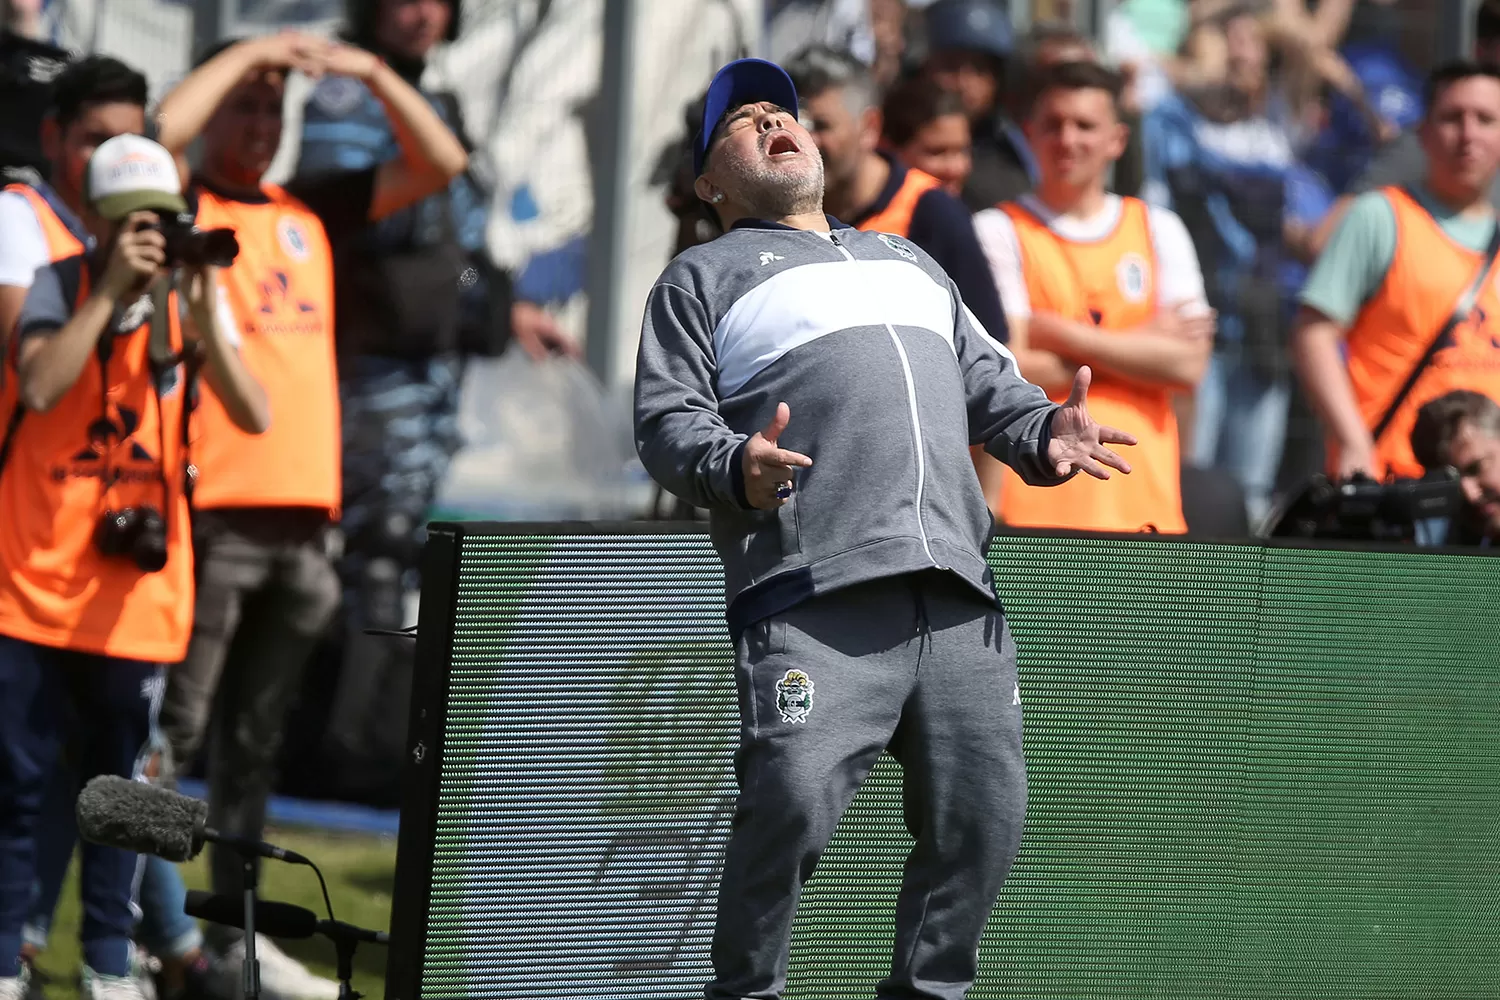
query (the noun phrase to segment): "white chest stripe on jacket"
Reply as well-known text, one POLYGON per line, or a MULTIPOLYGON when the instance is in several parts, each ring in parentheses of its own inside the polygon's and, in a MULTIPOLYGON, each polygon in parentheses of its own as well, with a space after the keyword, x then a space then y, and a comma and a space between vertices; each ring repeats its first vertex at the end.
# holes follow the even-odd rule
POLYGON ((713 339, 717 369, 716 386, 721 399, 733 395, 761 371, 795 348, 840 331, 862 327, 878 329, 891 324, 932 330, 954 348, 954 304, 952 294, 918 266, 904 260, 857 260, 839 245, 847 260, 798 265, 777 273, 739 297, 715 327, 713 339))
MULTIPOLYGON (((881 321, 892 342, 899 357, 903 373, 908 400, 913 435, 916 466, 916 522, 925 554, 934 566, 938 566, 930 547, 922 516, 922 507, 925 484, 925 449, 922 435, 915 384, 907 353, 890 321, 881 321)), ((853 267, 859 268, 870 262, 857 262, 847 249, 834 241, 853 267)), ((947 339, 952 348, 953 340, 951 325, 947 339)), ((945 293, 944 297, 949 299, 951 309, 951 298, 945 293)))

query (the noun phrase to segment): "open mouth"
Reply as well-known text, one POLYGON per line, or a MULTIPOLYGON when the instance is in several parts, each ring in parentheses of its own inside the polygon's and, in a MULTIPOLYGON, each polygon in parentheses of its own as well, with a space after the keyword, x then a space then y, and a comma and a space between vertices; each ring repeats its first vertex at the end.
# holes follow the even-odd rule
POLYGON ((767 155, 774 157, 788 155, 795 155, 801 151, 797 144, 790 134, 784 131, 779 131, 771 135, 767 143, 767 155))

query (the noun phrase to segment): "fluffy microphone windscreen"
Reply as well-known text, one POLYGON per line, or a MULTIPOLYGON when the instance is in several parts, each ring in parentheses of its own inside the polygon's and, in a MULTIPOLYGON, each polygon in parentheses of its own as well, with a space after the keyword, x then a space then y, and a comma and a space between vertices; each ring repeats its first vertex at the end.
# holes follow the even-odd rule
POLYGON ((195 831, 201 828, 207 816, 207 803, 123 777, 105 775, 90 780, 79 796, 76 809, 80 835, 89 842, 152 855, 176 862, 189 861, 202 845, 195 843, 195 831))

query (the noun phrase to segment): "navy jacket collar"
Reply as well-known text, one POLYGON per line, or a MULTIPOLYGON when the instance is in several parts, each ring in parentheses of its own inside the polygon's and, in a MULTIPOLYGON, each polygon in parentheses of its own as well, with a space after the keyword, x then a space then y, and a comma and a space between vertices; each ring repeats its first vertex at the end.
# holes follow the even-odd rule
MULTIPOLYGON (((769 220, 745 218, 737 221, 731 228, 731 230, 746 228, 770 230, 799 231, 792 227, 769 220)), ((853 227, 840 221, 831 215, 824 215, 830 226, 833 230, 852 229, 853 227)))

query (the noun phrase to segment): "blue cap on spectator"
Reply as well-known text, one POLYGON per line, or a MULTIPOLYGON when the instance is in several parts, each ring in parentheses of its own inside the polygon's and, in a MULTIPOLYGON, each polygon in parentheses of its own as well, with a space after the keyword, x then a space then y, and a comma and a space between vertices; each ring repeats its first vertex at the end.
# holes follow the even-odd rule
POLYGON ((927 8, 925 18, 928 51, 944 49, 965 49, 983 52, 1002 59, 1008 57, 1013 49, 1013 34, 1009 15, 1003 7, 988 0, 937 0, 927 8))
POLYGON ((796 116, 798 109, 798 99, 795 87, 786 72, 777 64, 757 58, 745 58, 731 62, 719 70, 707 91, 701 127, 694 141, 694 161, 695 175, 702 175, 714 129, 725 113, 748 103, 768 102, 785 108, 796 116))

